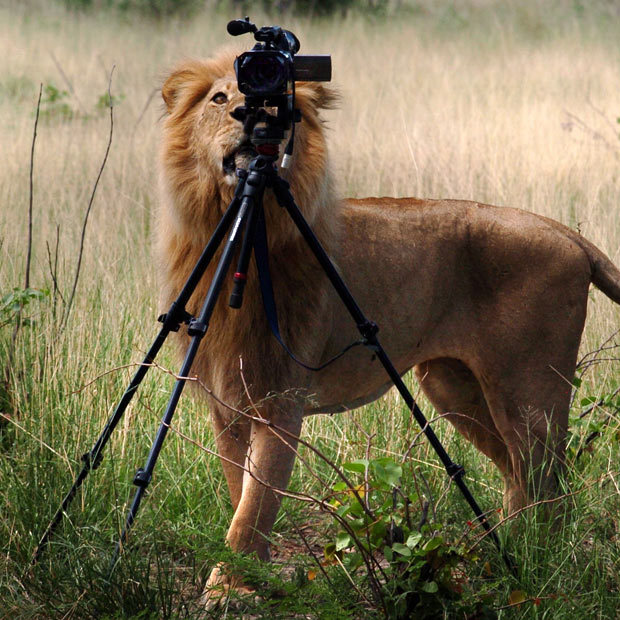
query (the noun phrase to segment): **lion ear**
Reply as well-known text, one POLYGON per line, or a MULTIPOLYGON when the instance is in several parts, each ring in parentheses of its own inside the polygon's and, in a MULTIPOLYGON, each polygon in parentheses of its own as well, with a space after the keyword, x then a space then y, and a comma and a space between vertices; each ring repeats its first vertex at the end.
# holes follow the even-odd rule
POLYGON ((171 74, 165 81, 162 87, 162 97, 166 105, 168 113, 171 113, 178 103, 186 93, 191 94, 191 99, 194 100, 203 96, 210 89, 213 79, 208 75, 207 66, 199 61, 188 61, 176 69, 171 74))
POLYGON ((316 82, 298 82, 296 85, 296 94, 307 100, 315 109, 333 109, 337 107, 340 100, 340 95, 335 89, 316 82))
POLYGON ((161 93, 168 112, 170 113, 174 107, 178 94, 183 84, 186 80, 188 76, 187 71, 181 70, 177 70, 169 76, 163 84, 161 93))

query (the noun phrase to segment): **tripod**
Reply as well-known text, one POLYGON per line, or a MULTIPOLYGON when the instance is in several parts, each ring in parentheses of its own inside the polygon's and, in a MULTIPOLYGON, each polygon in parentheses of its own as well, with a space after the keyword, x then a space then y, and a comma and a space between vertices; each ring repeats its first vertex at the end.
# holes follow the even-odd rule
POLYGON ((144 467, 138 470, 133 481, 137 488, 116 548, 113 566, 123 547, 150 482, 168 430, 200 344, 208 329, 209 322, 232 261, 241 243, 238 265, 230 305, 237 308, 241 306, 249 261, 253 250, 256 257, 262 294, 269 322, 274 334, 280 341, 269 273, 263 205, 263 193, 268 188, 272 190, 279 204, 289 215, 317 260, 354 321, 362 337, 361 343, 372 350, 396 387, 441 461, 447 473, 457 486, 472 509, 477 519, 491 537, 511 572, 516 572, 512 560, 502 548, 499 539, 464 481, 464 469, 451 460, 377 338, 378 326, 366 318, 296 204, 290 190, 288 182, 280 177, 275 166, 278 158, 279 143, 252 138, 258 153, 251 161, 247 171, 238 170, 239 181, 233 198, 182 289, 166 314, 159 317, 162 327, 101 434, 90 451, 82 456, 83 467, 42 537, 33 555, 32 564, 37 562, 68 507, 90 471, 99 467, 105 447, 128 405, 170 332, 177 331, 184 322, 191 338, 177 379, 144 467), (193 318, 184 308, 228 232, 228 237, 199 314, 193 318))

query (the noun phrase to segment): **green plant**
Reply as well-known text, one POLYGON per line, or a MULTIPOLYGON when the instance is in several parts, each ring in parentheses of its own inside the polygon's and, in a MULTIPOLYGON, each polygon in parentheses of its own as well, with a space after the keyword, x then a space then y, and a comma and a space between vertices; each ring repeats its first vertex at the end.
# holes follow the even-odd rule
POLYGON ((345 463, 341 467, 353 480, 339 482, 333 486, 334 495, 331 504, 340 527, 333 542, 324 548, 325 563, 339 563, 350 576, 362 570, 367 571, 372 593, 390 618, 436 618, 449 607, 462 613, 476 611, 482 619, 487 612, 484 600, 478 595, 474 596, 464 588, 466 567, 478 559, 461 543, 450 543, 441 533, 442 525, 425 523, 413 526, 410 506, 420 504, 418 494, 405 494, 401 489, 402 467, 387 456, 371 460, 363 459, 345 463))
POLYGON ((46 84, 43 90, 43 96, 41 100, 41 106, 40 115, 45 118, 50 119, 59 119, 63 120, 73 118, 76 114, 75 110, 68 104, 69 93, 65 90, 61 90, 52 84, 46 84))
POLYGON ((108 110, 111 105, 116 106, 119 104, 125 99, 125 95, 121 93, 117 95, 111 95, 107 92, 103 93, 105 94, 100 95, 95 106, 98 112, 104 112, 108 110))
POLYGON ((23 326, 31 326, 34 322, 32 318, 22 316, 23 311, 34 301, 41 301, 50 296, 50 292, 48 289, 26 288, 14 288, 11 292, 4 295, 0 300, 0 328, 18 322, 23 326))
MULTIPOLYGON (((589 394, 579 399, 579 406, 572 409, 569 420, 569 435, 567 445, 568 456, 570 460, 575 459, 582 455, 584 451, 592 450, 592 441, 604 434, 607 429, 617 430, 617 426, 610 426, 610 422, 614 419, 614 414, 620 413, 620 386, 604 394, 600 395, 589 394)), ((573 381, 573 385, 578 389, 582 386, 582 378, 576 377, 573 381)))
POLYGON ((26 76, 22 75, 9 75, 4 76, 0 84, 0 102, 7 100, 14 100, 18 102, 22 102, 30 98, 35 90, 34 82, 26 76))

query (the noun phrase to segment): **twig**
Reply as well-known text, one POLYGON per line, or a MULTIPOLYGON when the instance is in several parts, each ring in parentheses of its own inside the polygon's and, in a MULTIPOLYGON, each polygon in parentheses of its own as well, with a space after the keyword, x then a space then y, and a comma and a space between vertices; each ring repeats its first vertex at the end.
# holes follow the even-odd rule
POLYGON ((111 86, 113 74, 115 66, 113 66, 109 76, 108 91, 110 115, 110 128, 109 137, 104 157, 92 191, 83 224, 81 236, 80 247, 72 291, 61 322, 62 327, 66 326, 70 311, 73 303, 80 273, 87 224, 98 185, 108 158, 113 136, 114 121, 113 112, 113 100, 111 94, 111 86))
POLYGON ((48 265, 53 284, 52 303, 53 312, 54 318, 56 315, 56 310, 58 295, 64 304, 66 304, 64 297, 60 291, 57 274, 58 274, 58 264, 59 242, 59 229, 60 227, 57 223, 56 230, 56 240, 53 264, 52 263, 52 258, 49 244, 46 240, 46 244, 48 259, 48 265))
POLYGON ((116 367, 99 374, 91 380, 86 383, 79 388, 71 392, 70 391, 70 395, 78 394, 92 384, 97 381, 101 378, 107 375, 121 370, 138 366, 144 366, 161 368, 154 363, 144 364, 140 362, 136 362, 116 367))
POLYGON ((61 76, 68 88, 71 94, 77 102, 79 107, 82 114, 86 115, 85 109, 75 91, 72 84, 53 52, 49 52, 50 56, 54 63, 61 76))
POLYGON ((28 289, 30 285, 30 275, 32 248, 33 207, 34 173, 34 155, 38 124, 39 118, 43 84, 41 82, 38 98, 31 150, 30 163, 29 186, 29 215, 28 236, 27 257, 25 279, 25 288, 28 289))
POLYGON ((421 531, 424 525, 427 523, 428 519, 428 515, 430 504, 429 500, 424 500, 421 517, 420 518, 418 526, 418 531, 421 531))
POLYGON ((464 418, 475 424, 480 426, 484 432, 492 434, 493 436, 501 441, 500 435, 491 431, 486 427, 485 427, 481 421, 469 415, 454 411, 449 411, 439 414, 438 414, 429 420, 427 420, 427 424, 418 431, 406 450, 401 459, 401 463, 405 463, 408 459, 411 452, 415 446, 419 439, 421 439, 424 434, 425 436, 426 429, 436 422, 448 417, 457 417, 464 418))
MULTIPOLYGON (((608 476, 612 476, 609 471, 602 476, 589 484, 578 490, 573 492, 567 493, 551 498, 540 500, 527 505, 513 512, 500 520, 488 530, 482 533, 476 540, 470 549, 470 551, 476 548, 480 543, 483 540, 508 521, 512 520, 524 512, 538 506, 557 503, 569 498, 579 495, 593 486, 598 484, 608 476)), ((478 522, 475 526, 479 525, 478 522)))
MULTIPOLYGON (((614 398, 620 391, 620 387, 610 394, 606 399, 602 399, 592 405, 583 413, 579 416, 580 420, 590 414, 595 409, 610 406, 617 411, 619 408, 610 403, 606 405, 605 400, 614 398)), ((592 431, 585 439, 579 449, 575 457, 575 462, 583 455, 590 443, 591 443, 603 433, 600 431, 592 431)), ((610 421, 615 419, 614 415, 607 413, 607 418, 604 423, 604 427, 608 425, 610 421)))
POLYGON ((70 468, 71 463, 68 457, 60 453, 53 448, 48 444, 19 424, 10 415, 0 412, 0 418, 13 425, 20 430, 32 438, 42 446, 46 448, 62 460, 64 460, 70 468))
POLYGON ((333 587, 332 582, 327 572, 312 548, 308 542, 301 528, 297 524, 287 509, 283 505, 281 509, 289 520, 298 535, 301 539, 303 543, 306 548, 329 584, 333 587))
MULTIPOLYGON (((344 573, 351 585, 358 594, 360 596, 365 600, 368 605, 373 605, 373 602, 369 600, 361 590, 357 586, 351 576, 349 572, 344 565, 341 560, 337 555, 333 555, 335 559, 344 573)), ((384 607, 385 610, 385 604, 384 607)))
POLYGON ((364 495, 366 504, 366 508, 370 511, 370 501, 369 494, 370 490, 369 477, 369 470, 370 456, 372 445, 372 441, 376 435, 376 433, 368 434, 357 421, 353 420, 354 424, 358 429, 366 438, 366 442, 365 457, 366 461, 364 471, 364 495))
POLYGON ((535 606, 539 605, 543 600, 556 600, 558 597, 558 595, 553 594, 549 595, 535 597, 531 597, 514 603, 512 603, 499 607, 495 608, 495 611, 503 611, 511 609, 517 608, 527 603, 531 603, 535 606))
POLYGON ((566 115, 585 132, 591 136, 595 140, 601 141, 609 150, 611 150, 616 157, 620 156, 619 150, 617 145, 613 144, 600 132, 592 128, 580 118, 576 115, 564 109, 566 115))
MULTIPOLYGON (((426 488, 426 490, 428 497, 428 501, 430 505, 430 509, 431 509, 434 521, 437 521, 437 517, 435 507, 435 503, 432 491, 428 482, 422 471, 419 471, 419 475, 423 483, 426 488)), ((452 480, 449 481, 452 482, 452 480)))
POLYGON ((134 136, 139 124, 140 124, 154 97, 160 92, 160 88, 156 88, 151 91, 148 97, 144 106, 132 130, 131 138, 133 139, 134 136))
MULTIPOLYGON (((599 356, 601 352, 613 350, 620 348, 620 344, 614 343, 610 345, 609 343, 613 341, 616 336, 620 333, 620 330, 616 330, 606 339, 603 342, 598 348, 585 354, 578 362, 576 366, 576 370, 580 370, 583 365, 582 376, 587 371, 590 366, 600 360, 599 356)), ((618 361, 613 359, 608 361, 618 361)))
MULTIPOLYGON (((604 399, 600 399, 600 400, 594 403, 589 407, 581 414, 580 413, 579 419, 582 419, 591 413, 594 409, 606 406, 605 400, 609 399, 610 400, 614 398, 620 391, 620 387, 615 390, 604 399)), ((611 405, 615 410, 618 407, 611 405)), ((608 417, 613 418, 613 415, 608 417)))
MULTIPOLYGON (((41 83, 38 97, 31 149, 30 161, 29 184, 28 232, 27 249, 27 256, 25 274, 25 289, 30 288, 30 277, 32 250, 33 207, 34 179, 34 155, 38 124, 39 118, 43 84, 41 83)), ((2 379, 8 393, 11 371, 13 364, 17 339, 22 323, 22 304, 16 312, 15 323, 7 356, 7 360, 2 379)))

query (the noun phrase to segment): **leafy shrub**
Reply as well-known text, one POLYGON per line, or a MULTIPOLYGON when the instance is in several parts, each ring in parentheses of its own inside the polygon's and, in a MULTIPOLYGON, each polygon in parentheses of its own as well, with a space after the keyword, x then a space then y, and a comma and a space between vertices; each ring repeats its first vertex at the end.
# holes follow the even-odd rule
POLYGON ((18 321, 23 326, 28 326, 32 324, 32 319, 23 316, 23 312, 33 301, 41 301, 49 297, 50 293, 48 289, 24 288, 14 288, 11 292, 7 293, 0 298, 0 327, 11 325, 18 321))
POLYGON ((343 464, 342 468, 350 478, 347 482, 342 481, 333 486, 334 496, 331 502, 335 517, 340 526, 334 541, 324 548, 324 564, 339 563, 351 576, 365 570, 374 597, 390 618, 406 618, 413 617, 421 619, 443 617, 448 606, 461 617, 474 613, 482 619, 488 611, 481 592, 468 592, 464 585, 468 581, 464 569, 477 560, 461 543, 451 544, 440 534, 441 526, 437 524, 412 524, 410 505, 420 504, 418 495, 405 495, 401 490, 402 467, 388 457, 371 460, 362 459, 343 464))
POLYGON ((76 112, 68 102, 69 94, 66 90, 61 90, 52 84, 46 84, 43 90, 43 95, 41 99, 41 107, 40 114, 42 118, 55 119, 69 119, 75 116, 76 112))
POLYGON ((95 106, 97 111, 101 112, 107 110, 111 105, 115 107, 119 104, 125 99, 125 95, 122 93, 115 95, 109 96, 111 95, 107 92, 99 96, 99 97, 95 106))
POLYGON ((36 89, 33 81, 29 78, 25 76, 5 75, 0 83, 0 101, 7 99, 16 100, 20 102, 27 100, 34 94, 36 89))

